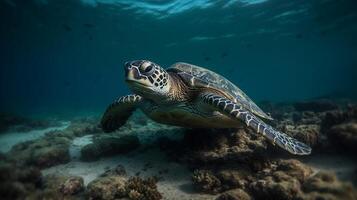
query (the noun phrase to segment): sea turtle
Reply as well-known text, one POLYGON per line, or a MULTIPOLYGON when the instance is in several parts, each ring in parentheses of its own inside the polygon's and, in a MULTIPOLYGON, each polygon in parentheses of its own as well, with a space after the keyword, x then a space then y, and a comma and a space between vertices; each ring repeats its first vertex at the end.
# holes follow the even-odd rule
POLYGON ((244 124, 259 133, 265 136, 268 140, 291 153, 299 155, 306 155, 311 153, 311 148, 305 144, 291 137, 284 133, 278 131, 265 123, 262 119, 269 120, 273 119, 261 110, 248 96, 235 85, 220 75, 207 69, 186 63, 179 62, 174 64, 166 70, 153 62, 146 60, 134 60, 136 61, 126 62, 124 66, 125 72, 126 82, 134 94, 130 94, 125 96, 120 97, 108 107, 101 120, 101 127, 106 132, 111 132, 122 126, 127 120, 136 108, 140 108, 148 117, 155 121, 160 123, 185 127, 200 128, 227 128, 240 127, 244 124))

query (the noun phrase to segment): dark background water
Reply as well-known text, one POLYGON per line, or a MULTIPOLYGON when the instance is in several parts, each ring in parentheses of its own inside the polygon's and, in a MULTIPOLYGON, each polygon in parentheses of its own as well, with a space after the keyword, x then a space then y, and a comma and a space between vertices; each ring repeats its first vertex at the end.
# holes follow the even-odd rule
POLYGON ((211 1, 207 0, 191 1, 159 1, 97 0, 26 0, 0 0, 0 67, 0 94, 1 102, 0 111, 15 112, 23 114, 57 114, 102 111, 115 97, 129 93, 123 79, 123 62, 135 59, 150 59, 166 68, 178 60, 206 67, 224 75, 235 83, 253 99, 257 101, 267 100, 274 101, 295 101, 323 96, 356 97, 357 69, 357 2, 353 0, 303 0, 299 1, 271 0, 248 5, 246 1, 211 1))

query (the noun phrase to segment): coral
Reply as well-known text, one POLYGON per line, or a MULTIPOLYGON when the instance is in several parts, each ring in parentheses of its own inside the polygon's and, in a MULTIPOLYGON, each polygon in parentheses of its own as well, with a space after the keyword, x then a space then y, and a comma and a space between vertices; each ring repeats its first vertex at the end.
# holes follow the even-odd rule
POLYGON ((39 168, 34 167, 30 166, 23 166, 13 162, 9 161, 3 162, 3 160, 0 164, 0 195, 2 199, 76 199, 81 197, 79 196, 72 196, 77 194, 84 189, 83 179, 79 177, 71 177, 56 175, 48 175, 43 177, 39 168))
POLYGON ((252 197, 243 190, 241 189, 234 189, 225 192, 220 195, 216 200, 252 200, 252 197))
POLYGON ((69 177, 65 182, 61 184, 59 190, 62 194, 67 195, 71 195, 76 194, 84 190, 84 183, 83 178, 79 177, 69 177))
POLYGON ((66 138, 58 136, 52 137, 44 137, 37 140, 29 141, 20 143, 13 146, 8 155, 11 159, 21 164, 24 164, 32 166, 36 166, 41 168, 45 168, 60 164, 66 163, 70 161, 69 148, 70 140, 66 138))
POLYGON ((195 186, 198 190, 208 193, 215 194, 221 191, 222 190, 221 186, 221 182, 211 171, 207 170, 195 170, 192 176, 192 179, 195 186))
POLYGON ((354 122, 349 122, 333 126, 328 132, 328 136, 331 142, 332 141, 335 145, 336 146, 341 148, 344 150, 349 150, 352 152, 356 152, 357 148, 357 120, 356 122, 352 121, 354 122))
POLYGON ((320 125, 321 121, 325 114, 325 112, 320 113, 320 112, 305 111, 303 112, 292 112, 291 115, 292 113, 291 117, 295 125, 320 125))
POLYGON ((144 180, 139 177, 131 177, 127 182, 125 186, 126 191, 129 198, 133 200, 157 200, 162 199, 162 195, 158 192, 156 184, 157 182, 156 178, 150 177, 145 180, 144 180))
POLYGON ((193 180, 194 184, 198 190, 206 193, 215 194, 223 192, 217 199, 272 199, 276 200, 315 199, 356 199, 356 190, 349 184, 338 181, 336 177, 333 173, 325 172, 320 172, 314 175, 313 170, 309 167, 297 160, 291 159, 289 160, 280 160, 272 161, 264 170, 256 171, 249 169, 249 165, 240 165, 221 167, 215 166, 216 170, 195 170, 193 174, 193 180))
MULTIPOLYGON (((285 155, 269 144, 263 136, 256 134, 248 128, 238 129, 180 129, 184 134, 184 139, 180 141, 163 138, 158 139, 157 143, 161 150, 167 153, 171 159, 185 163, 193 170, 192 179, 194 185, 198 191, 211 194, 219 194, 217 199, 329 199, 357 199, 355 189, 349 184, 340 182, 333 173, 321 171, 315 174, 312 169, 299 161, 294 159, 277 159, 285 155)), ((72 139, 89 134, 94 135, 94 143, 84 147, 81 152, 83 160, 95 160, 105 156, 128 152, 137 148, 140 144, 138 138, 134 136, 126 136, 120 137, 109 134, 103 134, 97 125, 97 119, 89 118, 74 120, 66 130, 49 132, 42 138, 15 145, 9 153, 0 155, 0 196, 6 199, 22 199, 26 197, 34 199, 74 199, 83 198, 85 193, 89 199, 132 199, 136 200, 151 199, 163 199, 157 188, 155 178, 143 179, 139 177, 127 178, 125 168, 121 165, 106 171, 95 180, 90 183, 84 193, 83 179, 79 177, 72 177, 57 175, 42 177, 39 168, 44 168, 68 162, 69 158, 68 148, 72 139)), ((266 105, 271 107, 274 118, 281 118, 278 122, 271 122, 273 126, 314 147, 314 152, 321 150, 321 146, 328 145, 329 149, 335 146, 355 152, 357 139, 357 107, 351 107, 345 110, 333 110, 325 109, 297 111, 289 105, 266 105)), ((135 123, 131 122, 133 130, 139 124, 152 124, 141 116, 134 118, 135 123)), ((123 129, 130 130, 129 126, 123 129)))
POLYGON ((103 133, 103 132, 99 126, 98 123, 98 119, 94 118, 82 118, 71 122, 71 124, 68 128, 68 131, 71 131, 74 137, 79 137, 86 135, 93 134, 103 133))
POLYGON ((72 120, 70 125, 64 130, 58 130, 52 131, 47 133, 46 136, 59 136, 64 137, 70 139, 72 139, 76 137, 80 137, 91 134, 94 135, 103 133, 103 132, 98 125, 98 120, 95 118, 82 118, 78 119, 72 120))
POLYGON ((263 136, 258 135, 252 132, 250 129, 233 129, 199 130, 193 129, 186 132, 183 142, 185 155, 181 156, 183 161, 193 164, 212 163, 225 163, 229 162, 240 163, 254 163, 257 168, 261 168, 264 164, 265 160, 264 158, 267 153, 267 143, 263 136))
POLYGON ((345 108, 342 106, 338 107, 336 103, 335 109, 331 110, 330 109, 317 111, 303 111, 301 112, 293 111, 285 115, 284 119, 278 123, 277 128, 291 135, 295 138, 308 144, 314 148, 314 152, 332 152, 337 150, 342 147, 351 151, 351 152, 355 150, 356 139, 354 135, 354 126, 352 125, 357 119, 357 106, 349 105, 345 108))
POLYGON ((278 171, 282 171, 288 175, 297 179, 301 182, 303 182, 307 180, 313 172, 313 170, 308 166, 304 164, 297 160, 293 159, 288 159, 290 160, 279 160, 276 169, 278 171))
POLYGON ((246 189, 249 185, 250 182, 254 180, 254 174, 257 172, 253 170, 247 165, 241 164, 240 165, 223 167, 217 170, 216 175, 220 181, 221 183, 221 189, 224 191, 230 189, 237 188, 246 189))
POLYGON ((117 137, 102 137, 94 140, 93 143, 85 146, 81 149, 81 159, 85 161, 94 161, 99 159, 102 157, 113 155, 121 153, 126 153, 133 150, 137 148, 140 144, 139 140, 137 136, 125 135, 127 136, 117 137))
POLYGON ((295 179, 291 179, 291 177, 281 172, 276 172, 270 176, 267 176, 252 183, 251 186, 252 193, 256 199, 279 199, 284 200, 293 199, 298 194, 300 186, 300 183, 295 179))
POLYGON ((119 176, 107 176, 103 177, 100 177, 89 183, 87 187, 87 192, 88 196, 92 199, 95 199, 110 200, 123 197, 127 195, 125 187, 126 181, 127 180, 123 177, 119 176))
POLYGON ((285 126, 282 130, 287 133, 291 135, 295 138, 311 146, 312 147, 318 144, 319 143, 320 133, 320 126, 315 124, 304 124, 300 125, 289 125, 285 126))
POLYGON ((326 114, 321 123, 321 127, 322 131, 328 131, 332 126, 347 122, 354 120, 357 120, 357 106, 355 105, 353 106, 348 106, 347 109, 343 110, 336 110, 328 112, 326 114))
POLYGON ((192 178, 195 188, 199 191, 212 194, 215 194, 232 189, 239 188, 245 190, 249 188, 249 183, 256 179, 255 175, 257 172, 251 169, 246 165, 233 165, 231 166, 225 166, 221 168, 218 167, 214 170, 207 169, 195 170, 193 173, 192 178))
POLYGON ((273 163, 267 168, 257 174, 254 181, 250 182, 249 189, 250 190, 255 199, 295 199, 300 193, 301 183, 305 181, 312 173, 312 169, 309 167, 296 160, 290 159, 292 160, 279 160, 273 163))
POLYGON ((23 199, 40 187, 42 182, 42 177, 41 173, 39 169, 34 167, 26 167, 20 166, 14 163, 6 162, 0 162, 0 195, 2 199, 23 199))
MULTIPOLYGON (((250 129, 244 128, 236 130, 232 129, 222 130, 214 130, 194 129, 186 131, 184 140, 178 145, 168 139, 161 139, 159 145, 166 149, 172 146, 180 146, 174 149, 181 159, 179 160, 188 163, 194 170, 192 177, 193 183, 197 190, 206 193, 213 194, 222 193, 217 199, 249 198, 256 199, 353 199, 356 191, 354 188, 335 179, 331 186, 335 190, 329 189, 318 175, 314 175, 313 170, 308 166, 295 159, 285 160, 274 157, 272 153, 281 153, 265 143, 265 138, 253 133, 250 129), (314 188, 310 185, 315 179, 319 180, 314 188), (247 194, 242 197, 237 197, 240 193, 247 194)), ((275 124, 277 128, 314 147, 314 152, 327 150, 334 146, 348 148, 354 153, 356 149, 357 126, 356 124, 357 110, 355 106, 345 110, 330 110, 337 109, 337 105, 327 104, 319 102, 316 110, 310 111, 312 107, 298 108, 299 112, 284 104, 282 109, 274 112, 283 120, 275 124)), ((277 108, 275 104, 271 106, 277 108)))
POLYGON ((338 181, 334 173, 330 172, 319 172, 314 176, 308 179, 303 185, 302 189, 304 193, 302 196, 303 199, 335 199, 339 200, 350 199, 357 199, 357 191, 353 188, 351 184, 338 181))
POLYGON ((37 198, 40 199, 75 199, 80 198, 83 194, 80 192, 84 191, 84 187, 83 178, 76 176, 67 176, 55 174, 49 174, 43 178, 43 183, 42 190, 36 194, 37 198))
POLYGON ((7 153, 8 157, 20 164, 35 166, 42 168, 46 168, 60 164, 68 163, 70 160, 69 147, 73 138, 81 136, 88 134, 92 134, 101 133, 101 130, 97 127, 95 119, 80 119, 78 120, 74 120, 69 127, 64 130, 57 130, 46 133, 44 137, 34 140, 19 143, 13 146, 11 150, 7 153))
POLYGON ((354 152, 356 150, 357 134, 357 126, 356 128, 357 120, 357 106, 353 105, 349 105, 346 109, 340 109, 332 111, 327 112, 322 118, 321 127, 321 131, 323 138, 322 139, 326 140, 328 144, 326 150, 334 151, 339 150, 354 152))
POLYGON ((133 200, 157 200, 162 199, 162 195, 158 192, 156 184, 157 182, 156 178, 151 177, 144 180, 139 177, 132 177, 127 180, 124 176, 125 169, 120 165, 115 168, 104 173, 99 177, 90 183, 88 184, 87 191, 88 196, 92 199, 98 199, 109 200, 121 198, 125 198, 126 197, 133 200))

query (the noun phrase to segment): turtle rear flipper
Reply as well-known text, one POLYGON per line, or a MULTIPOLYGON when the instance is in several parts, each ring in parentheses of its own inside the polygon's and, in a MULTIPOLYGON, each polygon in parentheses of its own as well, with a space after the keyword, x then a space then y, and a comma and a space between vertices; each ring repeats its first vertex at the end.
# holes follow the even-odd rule
POLYGON ((110 105, 108 107, 103 116, 101 120, 101 127, 104 132, 110 132, 114 131, 119 128, 126 123, 127 120, 131 115, 136 108, 138 103, 142 101, 142 97, 138 95, 127 95, 119 98, 110 105))
POLYGON ((238 119, 246 123, 247 126, 252 128, 257 132, 263 135, 274 144, 275 144, 293 154, 300 155, 307 155, 311 153, 311 148, 307 145, 291 137, 284 133, 278 131, 271 127, 247 110, 246 110, 240 105, 224 97, 214 94, 209 93, 202 95, 203 102, 209 105, 230 117, 238 119))

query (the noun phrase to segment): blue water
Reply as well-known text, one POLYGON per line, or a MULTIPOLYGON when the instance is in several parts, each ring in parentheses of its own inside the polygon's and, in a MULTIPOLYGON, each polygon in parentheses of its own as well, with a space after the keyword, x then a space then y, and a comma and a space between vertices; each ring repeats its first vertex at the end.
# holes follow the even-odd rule
POLYGON ((175 62, 182 61, 206 67, 223 75, 235 83, 253 99, 258 102, 265 100, 280 102, 301 100, 326 96, 355 98, 357 94, 357 2, 353 0, 305 0, 297 1, 275 0, 239 0, 221 1, 199 0, 195 1, 181 0, 162 1, 158 0, 73 0, 69 1, 57 0, 1 0, 0 5, 0 96, 1 100, 0 111, 15 112, 23 114, 62 114, 67 113, 102 112, 115 97, 130 93, 124 82, 123 62, 136 59, 149 59, 167 68, 175 62))

